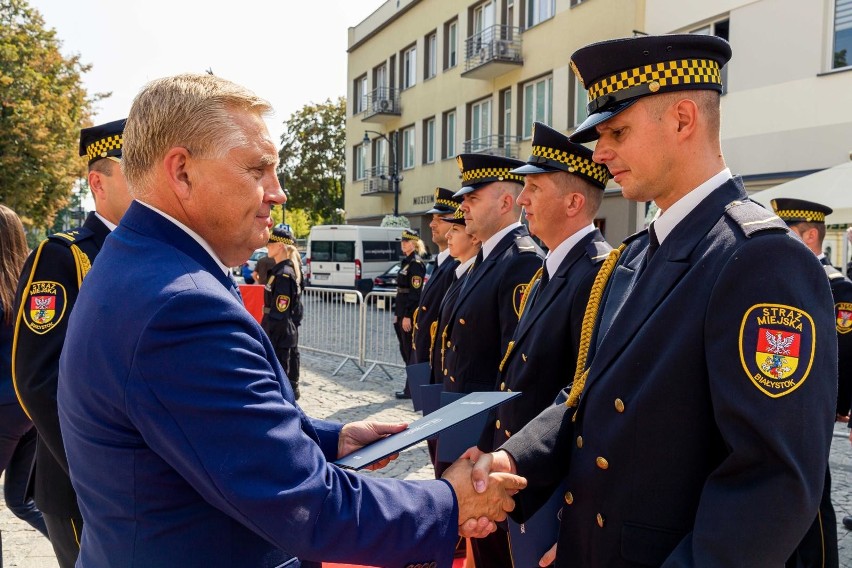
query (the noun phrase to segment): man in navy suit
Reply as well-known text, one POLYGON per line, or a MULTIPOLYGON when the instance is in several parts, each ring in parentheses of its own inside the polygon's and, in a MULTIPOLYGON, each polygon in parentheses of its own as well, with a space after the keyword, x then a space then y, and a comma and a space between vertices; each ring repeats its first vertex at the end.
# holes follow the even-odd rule
POLYGON ((476 501, 469 479, 471 463, 458 462, 442 480, 414 482, 363 477, 327 463, 406 425, 370 423, 337 424, 308 418, 299 408, 267 336, 243 306, 228 270, 268 241, 271 205, 286 201, 275 174, 279 155, 263 121, 270 105, 242 87, 211 75, 183 75, 153 81, 136 97, 125 128, 123 166, 134 202, 104 246, 79 295, 60 362, 59 395, 60 420, 73 482, 87 528, 81 544, 79 565, 88 568, 132 566, 183 567, 315 567, 323 560, 390 566, 450 566, 457 533, 486 534, 513 504, 504 487, 522 488, 520 478, 494 479, 489 499, 476 501))
MULTIPOLYGON (((580 357, 588 361, 576 374, 566 404, 549 407, 495 452, 478 459, 473 480, 492 469, 529 474, 529 487, 552 488, 565 481, 556 567, 714 566, 783 566, 817 515, 832 435, 837 387, 837 342, 833 304, 827 279, 817 259, 774 213, 749 200, 742 183, 725 166, 720 139, 721 69, 732 56, 728 42, 714 36, 666 35, 611 40, 586 46, 572 55, 571 68, 589 92, 589 117, 569 138, 576 143, 598 139, 593 160, 606 166, 629 200, 655 202, 661 212, 649 228, 631 237, 605 261, 591 294, 580 357)), ((533 510, 520 498, 517 513, 522 520, 533 510)))

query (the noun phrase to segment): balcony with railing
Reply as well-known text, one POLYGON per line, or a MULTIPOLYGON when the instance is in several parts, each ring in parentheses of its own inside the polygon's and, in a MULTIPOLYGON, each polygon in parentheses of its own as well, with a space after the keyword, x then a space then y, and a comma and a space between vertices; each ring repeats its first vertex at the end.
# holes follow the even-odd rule
POLYGON ((513 158, 518 158, 519 148, 519 140, 517 136, 497 135, 491 135, 464 141, 463 145, 465 153, 478 153, 513 158))
POLYGON ((489 80, 495 78, 511 70, 523 65, 521 34, 520 28, 504 25, 494 25, 475 34, 465 40, 465 62, 462 77, 489 80))
POLYGON ((383 123, 400 116, 401 112, 399 93, 396 89, 385 87, 379 87, 364 96, 362 106, 363 110, 362 117, 362 121, 369 122, 383 123))
POLYGON ((363 196, 390 194, 394 194, 394 189, 389 169, 387 166, 379 166, 377 167, 369 168, 365 170, 365 176, 363 180, 363 188, 361 194, 363 196))

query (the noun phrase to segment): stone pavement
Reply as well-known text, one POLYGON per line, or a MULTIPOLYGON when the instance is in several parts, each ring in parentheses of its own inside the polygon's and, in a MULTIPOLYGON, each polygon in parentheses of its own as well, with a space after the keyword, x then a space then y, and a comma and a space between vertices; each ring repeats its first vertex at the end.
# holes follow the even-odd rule
MULTIPOLYGON (((414 420, 419 416, 411 410, 410 401, 396 401, 393 392, 402 388, 403 372, 398 369, 388 369, 395 379, 390 381, 381 371, 371 373, 365 381, 359 383, 360 371, 351 363, 347 363, 336 377, 330 376, 340 362, 338 358, 302 353, 302 383, 300 404, 312 416, 345 422, 364 419, 378 419, 389 422, 414 420)), ((3 566, 27 568, 58 568, 49 542, 38 533, 12 515, 0 501, 0 526, 3 542, 3 566)), ((833 478, 833 498, 839 522, 843 515, 852 515, 852 450, 845 425, 839 423, 835 428, 831 457, 831 466, 833 478)), ((421 443, 403 453, 400 458, 381 471, 365 474, 406 479, 431 479, 433 475, 425 445, 421 443)), ((838 526, 840 565, 844 568, 852 568, 852 533, 838 526)))

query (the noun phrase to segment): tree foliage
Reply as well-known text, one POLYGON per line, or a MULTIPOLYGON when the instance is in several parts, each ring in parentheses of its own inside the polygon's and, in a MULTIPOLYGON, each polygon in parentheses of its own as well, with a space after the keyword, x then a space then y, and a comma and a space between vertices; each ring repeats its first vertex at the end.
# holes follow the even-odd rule
POLYGON ((279 176, 280 184, 288 189, 290 196, 287 204, 288 216, 290 209, 304 209, 314 224, 334 217, 335 209, 342 208, 345 177, 345 98, 341 97, 334 101, 329 99, 319 104, 309 104, 293 114, 284 122, 285 132, 281 138, 279 176))
POLYGON ((60 53, 61 43, 52 29, 46 29, 42 16, 24 0, 0 0, 0 201, 15 210, 29 227, 46 227, 51 224, 58 210, 68 204, 74 183, 84 172, 85 163, 78 156, 79 130, 90 118, 92 104, 100 95, 91 100, 82 84, 81 76, 90 66, 81 63, 78 54, 67 58, 60 53))

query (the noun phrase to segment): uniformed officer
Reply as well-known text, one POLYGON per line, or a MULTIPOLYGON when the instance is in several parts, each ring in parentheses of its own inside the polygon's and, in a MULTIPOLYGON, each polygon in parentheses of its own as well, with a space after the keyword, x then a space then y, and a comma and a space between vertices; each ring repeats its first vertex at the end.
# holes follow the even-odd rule
MULTIPOLYGON (((823 252, 822 247, 826 232, 825 218, 832 213, 832 209, 824 205, 800 199, 778 198, 770 202, 774 211, 819 259, 829 280, 835 308, 838 349, 838 396, 835 419, 848 422, 852 377, 852 324, 852 283, 840 271, 833 267, 823 252)), ((818 513, 811 527, 786 565, 792 568, 804 566, 829 568, 838 566, 836 518, 831 499, 831 482, 830 469, 827 465, 823 491, 818 513)))
MULTIPOLYGON (((721 69, 731 56, 730 44, 716 36, 668 35, 619 39, 589 45, 572 54, 571 69, 589 90, 589 117, 569 138, 577 143, 598 139, 593 160, 607 166, 628 199, 655 202, 661 212, 648 229, 631 237, 604 262, 592 290, 573 384, 566 404, 548 408, 502 446, 502 450, 479 458, 472 476, 476 485, 487 470, 515 470, 528 476, 530 486, 551 487, 566 482, 555 566, 781 566, 787 561, 816 516, 829 453, 836 396, 837 344, 831 293, 821 265, 777 216, 749 200, 740 179, 732 177, 721 154, 720 123, 721 69)), ((521 495, 516 512, 521 520, 533 510, 521 495)))
POLYGON ((281 227, 275 227, 270 234, 268 245, 269 256, 276 262, 269 271, 265 283, 263 316, 261 325, 272 343, 276 356, 289 380, 296 399, 300 397, 299 383, 300 371, 300 356, 298 348, 298 330, 303 317, 303 307, 301 299, 301 293, 304 287, 300 259, 295 239, 290 231, 281 227))
POLYGON ((478 451, 489 452, 497 448, 553 402, 561 390, 570 384, 576 362, 583 317, 593 281, 601 264, 611 249, 593 223, 603 197, 603 190, 611 176, 606 167, 592 161, 592 151, 580 145, 569 142, 566 136, 541 123, 534 123, 531 154, 526 165, 511 172, 525 176, 525 185, 517 201, 524 209, 530 232, 550 249, 543 265, 529 284, 519 323, 500 364, 499 389, 523 392, 522 396, 499 407, 492 415, 478 445, 478 451))
POLYGON ((432 239, 439 248, 435 267, 429 279, 424 286, 419 303, 413 319, 412 350, 409 365, 429 361, 429 356, 437 331, 437 321, 441 302, 453 279, 454 270, 459 264, 451 255, 447 243, 447 225, 441 221, 442 217, 453 216, 462 199, 453 197, 454 191, 440 187, 435 189, 435 197, 433 206, 426 214, 432 214, 430 225, 432 239))
MULTIPOLYGON (((397 291, 395 305, 394 327, 399 343, 402 360, 406 362, 410 359, 412 348, 412 335, 413 327, 412 322, 419 303, 426 275, 426 266, 421 257, 425 252, 425 247, 416 229, 405 229, 400 237, 402 250, 404 257, 401 261, 399 271, 397 275, 397 291)), ((396 398, 401 399, 410 398, 407 383, 404 390, 395 393, 396 398)))
MULTIPOLYGON (((466 231, 481 241, 482 246, 459 294, 442 335, 442 348, 444 352, 444 391, 465 393, 495 390, 500 361, 518 324, 521 306, 529 281, 541 265, 543 254, 531 237, 526 227, 518 221, 522 209, 515 202, 523 186, 523 176, 510 171, 525 164, 521 161, 503 157, 478 154, 461 154, 457 159, 464 186, 454 195, 463 197, 462 209, 466 223, 466 231)), ((497 568, 511 565, 506 531, 498 529, 494 534, 472 542, 476 565, 497 568)))
MULTIPOLYGON (((74 306, 80 285, 108 235, 120 220, 131 201, 120 165, 124 119, 81 130, 80 155, 88 157, 88 183, 95 201, 96 211, 89 214, 82 227, 52 235, 30 255, 24 267, 16 296, 18 315, 13 356, 13 376, 19 400, 36 425, 38 441, 32 486, 34 500, 44 515, 53 548, 61 567, 73 567, 77 558, 83 522, 71 483, 59 425, 56 398, 59 359, 66 333, 69 314, 74 306)), ((66 353, 69 358, 80 357, 80 353, 66 353)))

